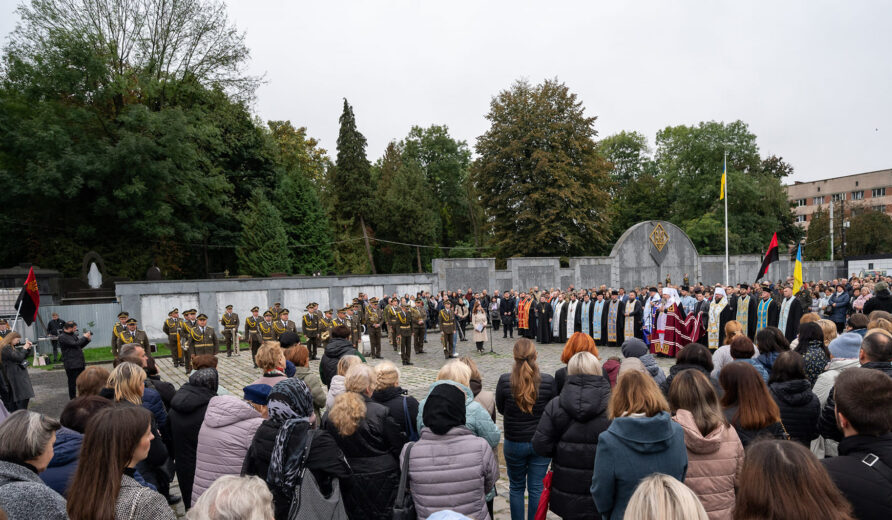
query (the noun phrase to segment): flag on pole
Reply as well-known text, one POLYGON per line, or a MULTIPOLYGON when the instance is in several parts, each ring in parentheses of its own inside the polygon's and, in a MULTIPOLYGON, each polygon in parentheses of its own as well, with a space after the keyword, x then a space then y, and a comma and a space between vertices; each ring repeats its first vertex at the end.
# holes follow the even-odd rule
POLYGON ((801 253, 801 244, 799 244, 797 251, 796 259, 794 269, 794 278, 793 293, 796 294, 799 290, 803 284, 802 262, 801 253))
POLYGON ((723 200, 725 196, 726 184, 726 165, 721 178, 720 191, 720 195, 719 200, 723 200))
POLYGON ((768 249, 759 270, 759 273, 756 279, 757 282, 766 275, 770 264, 779 260, 778 246, 776 233, 775 231, 772 238, 768 249))
POLYGON ((16 301, 15 306, 25 323, 30 326, 37 318, 37 314, 39 306, 39 293, 35 275, 32 266, 22 289, 16 301))

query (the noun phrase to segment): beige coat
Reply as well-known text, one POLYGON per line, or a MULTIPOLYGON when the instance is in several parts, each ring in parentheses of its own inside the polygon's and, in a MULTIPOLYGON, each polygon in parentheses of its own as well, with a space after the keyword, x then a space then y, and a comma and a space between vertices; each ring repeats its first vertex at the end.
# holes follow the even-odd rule
POLYGON ((478 312, 473 315, 471 324, 473 328, 473 342, 487 342, 487 333, 486 329, 487 321, 487 316, 485 312, 478 312), (484 325, 483 326, 483 331, 478 333, 477 329, 480 324, 484 325))
POLYGON ((743 461, 744 449, 734 427, 722 425, 705 437, 699 431, 690 412, 686 410, 678 410, 673 418, 683 429, 688 458, 688 468, 684 483, 696 493, 711 520, 731 519, 733 515, 737 474, 743 461))

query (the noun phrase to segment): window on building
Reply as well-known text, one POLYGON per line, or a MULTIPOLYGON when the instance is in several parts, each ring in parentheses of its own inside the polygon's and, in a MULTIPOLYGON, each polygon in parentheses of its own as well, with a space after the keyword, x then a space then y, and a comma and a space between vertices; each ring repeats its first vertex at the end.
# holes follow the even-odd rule
POLYGON ((872 189, 872 197, 882 197, 886 195, 886 189, 887 188, 884 187, 880 188, 876 188, 872 189))
POLYGON ((803 198, 797 200, 797 207, 803 207, 807 205, 807 199, 803 198))
POLYGON ((858 190, 860 191, 855 191, 851 192, 851 200, 862 200, 864 195, 864 191, 862 190, 858 190))
POLYGON ((803 223, 807 221, 807 219, 806 215, 797 215, 796 218, 796 222, 799 223, 803 223))
POLYGON ((883 205, 875 205, 877 206, 872 206, 873 209, 880 212, 885 212, 885 206, 883 205))
POLYGON ((844 201, 846 198, 845 193, 837 193, 832 195, 832 198, 831 196, 833 202, 844 201))
POLYGON ((815 205, 819 205, 824 203, 824 196, 817 196, 813 198, 813 204, 815 205))

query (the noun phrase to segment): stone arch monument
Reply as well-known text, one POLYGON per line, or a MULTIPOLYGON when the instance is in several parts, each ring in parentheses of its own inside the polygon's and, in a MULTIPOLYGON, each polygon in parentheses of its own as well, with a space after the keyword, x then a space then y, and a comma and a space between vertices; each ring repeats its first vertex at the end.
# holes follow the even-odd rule
POLYGON ((699 279, 699 256, 694 245, 688 236, 678 226, 666 221, 645 221, 634 225, 625 231, 617 241, 610 254, 611 262, 611 282, 614 286, 631 287, 665 281, 668 275, 674 284, 681 284, 686 272, 691 282, 699 279))

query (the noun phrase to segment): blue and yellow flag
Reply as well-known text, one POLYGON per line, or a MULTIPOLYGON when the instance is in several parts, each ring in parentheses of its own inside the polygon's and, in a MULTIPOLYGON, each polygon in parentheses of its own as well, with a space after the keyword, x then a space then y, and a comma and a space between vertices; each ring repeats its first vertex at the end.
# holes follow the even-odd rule
POLYGON ((793 276, 794 278, 793 293, 796 294, 799 290, 803 284, 802 262, 801 253, 801 244, 799 244, 794 268, 794 272, 793 276))

